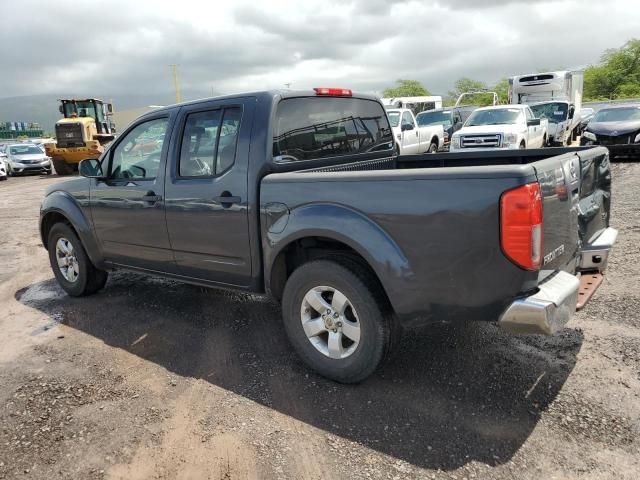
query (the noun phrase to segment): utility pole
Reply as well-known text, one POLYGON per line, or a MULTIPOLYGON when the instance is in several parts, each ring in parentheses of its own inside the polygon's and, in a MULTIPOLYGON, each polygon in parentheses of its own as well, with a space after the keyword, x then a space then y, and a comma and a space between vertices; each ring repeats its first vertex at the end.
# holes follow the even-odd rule
POLYGON ((172 70, 173 77, 175 90, 176 103, 180 103, 181 101, 180 88, 178 75, 177 64, 172 64, 168 66, 170 66, 172 70))

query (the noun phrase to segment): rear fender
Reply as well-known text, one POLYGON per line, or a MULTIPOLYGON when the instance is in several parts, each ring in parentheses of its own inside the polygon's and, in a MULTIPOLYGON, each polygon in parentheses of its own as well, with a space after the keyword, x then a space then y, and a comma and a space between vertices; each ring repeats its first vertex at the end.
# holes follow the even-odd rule
POLYGON ((403 289, 407 286, 414 275, 404 254, 394 240, 377 224, 361 213, 341 205, 331 204, 315 204, 302 206, 291 211, 286 220, 282 218, 277 223, 287 223, 283 229, 266 227, 266 234, 263 238, 265 257, 265 279, 267 291, 270 291, 271 270, 279 253, 294 241, 311 237, 322 237, 343 243, 359 254, 373 270, 381 283, 393 307, 397 310, 403 289))
MULTIPOLYGON (((41 208, 40 215, 40 233, 43 246, 48 249, 48 240, 46 230, 51 228, 48 224, 51 220, 51 216, 61 215, 71 224, 81 241, 92 263, 98 268, 104 268, 104 260, 92 227, 92 223, 83 210, 83 208, 75 198, 67 192, 61 191, 55 191, 44 198, 41 208)), ((80 198, 80 202, 84 201, 80 198)))

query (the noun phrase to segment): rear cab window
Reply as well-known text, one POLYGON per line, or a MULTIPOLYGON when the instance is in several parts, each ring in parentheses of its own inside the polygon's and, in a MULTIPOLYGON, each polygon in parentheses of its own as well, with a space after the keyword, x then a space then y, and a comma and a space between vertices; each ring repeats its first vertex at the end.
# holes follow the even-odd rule
POLYGON ((298 97, 282 99, 277 107, 274 125, 273 152, 274 161, 280 163, 309 160, 392 150, 393 146, 392 132, 383 106, 375 100, 347 97, 298 97))

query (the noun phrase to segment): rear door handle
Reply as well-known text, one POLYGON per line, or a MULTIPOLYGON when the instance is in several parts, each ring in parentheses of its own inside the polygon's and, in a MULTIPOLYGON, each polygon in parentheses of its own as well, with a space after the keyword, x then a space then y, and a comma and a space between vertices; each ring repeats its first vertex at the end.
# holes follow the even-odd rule
POLYGON ((148 191, 143 197, 142 195, 142 200, 146 202, 156 202, 161 200, 163 196, 157 195, 152 191, 148 191))

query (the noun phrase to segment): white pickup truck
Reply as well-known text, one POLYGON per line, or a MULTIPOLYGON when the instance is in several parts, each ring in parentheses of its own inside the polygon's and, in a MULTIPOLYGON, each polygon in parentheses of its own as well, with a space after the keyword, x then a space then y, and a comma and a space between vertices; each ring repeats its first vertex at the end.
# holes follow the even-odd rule
POLYGON ((412 111, 409 109, 400 108, 402 109, 388 109, 387 114, 396 140, 400 150, 400 154, 404 154, 435 153, 445 145, 444 130, 443 125, 437 125, 419 126, 412 111))
POLYGON ((463 127, 453 135, 450 146, 450 151, 461 151, 509 149, 540 148, 546 146, 548 142, 548 120, 544 118, 536 118, 528 105, 501 105, 479 108, 474 111, 468 118, 463 127))

